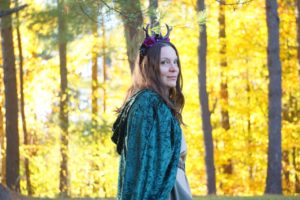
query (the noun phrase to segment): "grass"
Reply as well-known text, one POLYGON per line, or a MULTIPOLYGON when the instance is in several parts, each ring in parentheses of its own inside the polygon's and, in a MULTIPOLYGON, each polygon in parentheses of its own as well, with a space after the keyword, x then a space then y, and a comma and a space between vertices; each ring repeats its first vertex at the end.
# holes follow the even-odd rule
MULTIPOLYGON (((296 196, 291 196, 273 195, 265 195, 263 196, 253 196, 249 197, 231 196, 210 196, 196 197, 192 199, 194 200, 300 200, 300 195, 296 196)), ((117 198, 53 198, 55 199, 49 198, 20 198, 23 200, 114 200, 117 198)))
POLYGON ((300 195, 296 196, 291 196, 273 195, 266 195, 262 196, 258 196, 248 197, 243 197, 225 196, 205 196, 201 197, 193 198, 193 200, 300 200, 300 195))
MULTIPOLYGON (((235 196, 210 196, 196 197, 192 199, 194 200, 300 200, 300 195, 296 196, 291 196, 273 195, 266 195, 262 196, 245 197, 235 196)), ((115 198, 71 198, 69 199, 59 199, 62 200, 115 200, 115 198)))

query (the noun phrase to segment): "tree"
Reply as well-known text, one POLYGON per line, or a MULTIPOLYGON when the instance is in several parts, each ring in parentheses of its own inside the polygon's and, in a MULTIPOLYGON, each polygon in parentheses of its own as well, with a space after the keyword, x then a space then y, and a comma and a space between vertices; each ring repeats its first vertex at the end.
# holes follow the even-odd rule
POLYGON ((19 11, 27 6, 27 4, 24 5, 15 7, 15 8, 3 10, 0 10, 0 17, 4 17, 13 14, 11 13, 15 13, 19 11))
POLYGON ((98 30, 98 25, 97 20, 98 16, 97 13, 96 8, 92 7, 92 16, 94 19, 92 26, 93 42, 92 51, 91 56, 92 54, 92 76, 91 87, 92 93, 91 91, 92 109, 92 133, 95 133, 96 131, 97 120, 98 112, 98 96, 99 98, 98 91, 99 86, 98 79, 98 60, 99 52, 98 37, 99 39, 98 30))
MULTIPOLYGON (((251 111, 249 108, 247 111, 247 147, 248 155, 247 155, 249 160, 251 160, 253 158, 252 154, 253 139, 252 132, 251 115, 251 111)), ((251 88, 249 75, 249 71, 247 68, 246 75, 246 86, 245 88, 247 92, 247 105, 251 105, 251 88)), ((249 181, 252 182, 254 177, 253 175, 254 173, 254 169, 253 171, 254 165, 251 163, 249 163, 249 181)))
MULTIPOLYGON (((25 107, 24 92, 24 86, 23 59, 23 54, 22 45, 21 34, 19 26, 20 26, 19 16, 19 12, 16 12, 16 17, 17 23, 16 30, 17 36, 18 48, 19 56, 18 54, 19 60, 19 67, 20 93, 20 107, 22 122, 22 127, 24 136, 24 140, 23 142, 26 147, 29 143, 28 142, 28 135, 26 123, 25 107)), ((28 157, 25 157, 24 163, 25 167, 26 184, 27 188, 28 195, 32 195, 32 189, 30 176, 29 161, 28 157)), ((18 0, 15 1, 15 2, 18 8, 18 0)))
POLYGON ((296 171, 295 176, 295 193, 300 193, 300 179, 298 175, 297 176, 297 171, 298 173, 300 168, 299 166, 299 162, 297 162, 297 158, 299 155, 299 149, 295 147, 293 147, 292 154, 292 162, 294 167, 296 171))
MULTIPOLYGON (((202 123, 204 136, 205 154, 205 161, 207 177, 207 188, 208 194, 216 194, 216 179, 215 175, 214 156, 213 142, 212 133, 212 129, 210 117, 210 112, 209 108, 208 95, 206 88, 206 65, 207 45, 207 41, 206 24, 200 24, 200 34, 198 50, 198 76, 199 94, 201 107, 202 119, 202 123)), ((199 13, 205 11, 205 4, 204 0, 197 0, 197 7, 199 13)))
MULTIPOLYGON (((20 191, 19 179, 20 181, 19 172, 19 144, 18 121, 18 105, 17 92, 16 73, 15 58, 13 41, 12 30, 12 19, 9 14, 1 19, 2 50, 3 64, 4 74, 5 100, 5 105, 6 113, 5 111, 6 125, 6 178, 7 186, 11 189, 16 191, 20 191)), ((10 0, 2 0, 0 3, 1 8, 4 10, 9 10, 10 4, 10 0)))
POLYGON ((226 131, 230 129, 229 117, 228 108, 228 99, 227 74, 226 72, 228 67, 226 55, 226 22, 225 5, 220 4, 219 7, 219 19, 218 17, 219 25, 219 30, 220 50, 220 55, 221 75, 220 93, 221 107, 221 116, 222 126, 226 131))
POLYGON ((142 40, 143 34, 142 28, 143 26, 143 16, 141 10, 141 6, 139 0, 118 0, 118 2, 120 6, 122 11, 121 16, 124 26, 125 37, 126 39, 127 53, 129 64, 131 72, 132 73, 134 68, 138 52, 138 48, 137 48, 140 44, 142 40))
MULTIPOLYGON (((6 163, 5 146, 4 141, 5 143, 5 137, 4 122, 4 118, 2 110, 4 104, 4 100, 2 96, 0 99, 0 166, 1 164, 0 170, 1 174, 1 178, 0 182, 6 185, 6 166, 5 168, 6 163)), ((0 85, 0 94, 1 94, 5 93, 2 91, 3 86, 3 82, 1 80, 0 85)), ((4 79, 3 78, 3 74, 4 73, 0 72, 0 80, 4 79)), ((0 47, 1 49, 1 45, 0 47)))
POLYGON ((158 18, 156 14, 156 11, 158 7, 158 0, 149 0, 149 11, 151 28, 154 27, 159 26, 159 23, 158 18))
MULTIPOLYGON (((220 76, 221 81, 220 86, 220 96, 221 118, 221 122, 222 128, 226 131, 227 137, 228 141, 225 141, 225 146, 227 147, 231 146, 229 143, 231 140, 228 130, 230 129, 229 115, 228 108, 228 83, 227 85, 228 80, 227 76, 228 66, 226 54, 227 49, 226 46, 226 9, 225 11, 226 6, 220 3, 219 6, 219 16, 218 20, 219 24, 219 29, 220 51, 220 60, 221 72, 220 76)), ((228 158, 230 159, 227 159, 227 163, 222 164, 222 166, 224 173, 228 175, 232 175, 233 173, 233 168, 232 159, 228 158)), ((225 152, 226 150, 228 151, 229 150, 225 148, 225 152)))
POLYGON ((266 0, 266 8, 268 35, 268 43, 267 52, 268 62, 267 60, 269 74, 268 97, 268 137, 269 142, 268 149, 268 164, 266 186, 265 193, 278 194, 282 194, 282 184, 281 171, 282 167, 281 162, 282 158, 281 149, 281 101, 282 94, 281 77, 281 63, 279 55, 279 19, 277 11, 278 6, 277 4, 277 0, 266 0))
POLYGON ((67 34, 67 24, 65 15, 67 14, 65 9, 66 9, 64 0, 57 0, 58 16, 58 40, 59 48, 60 70, 60 111, 59 115, 61 132, 61 157, 62 157, 60 169, 60 180, 59 189, 62 196, 67 196, 69 187, 68 182, 68 128, 69 124, 68 115, 68 108, 69 96, 67 88, 68 88, 67 69, 67 58, 66 56, 67 52, 66 47, 67 49, 67 42, 66 38, 67 34))
POLYGON ((103 9, 102 12, 101 18, 102 36, 102 63, 103 81, 103 111, 105 114, 106 110, 107 92, 106 90, 107 86, 106 87, 107 75, 107 67, 106 63, 107 57, 107 53, 106 48, 107 50, 106 37, 106 32, 105 15, 103 9))

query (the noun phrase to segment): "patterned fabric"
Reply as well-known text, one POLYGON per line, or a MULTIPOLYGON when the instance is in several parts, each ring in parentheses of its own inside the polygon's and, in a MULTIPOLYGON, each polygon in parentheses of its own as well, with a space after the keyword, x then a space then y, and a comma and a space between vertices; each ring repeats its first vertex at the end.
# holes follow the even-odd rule
POLYGON ((181 129, 178 121, 171 112, 169 108, 158 94, 148 89, 141 91, 129 100, 118 117, 113 128, 115 139, 119 137, 119 143, 122 141, 120 135, 125 136, 121 152, 119 171, 117 200, 166 200, 175 184, 178 163, 180 154, 181 140, 181 129))

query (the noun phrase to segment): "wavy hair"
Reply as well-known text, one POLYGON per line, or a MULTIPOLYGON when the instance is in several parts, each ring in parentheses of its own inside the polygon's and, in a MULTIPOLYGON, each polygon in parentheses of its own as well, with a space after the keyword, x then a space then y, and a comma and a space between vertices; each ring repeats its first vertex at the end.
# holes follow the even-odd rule
POLYGON ((138 61, 138 65, 135 66, 133 74, 132 84, 128 90, 124 101, 122 107, 117 109, 117 112, 120 112, 125 104, 129 98, 137 92, 143 89, 150 89, 154 91, 159 94, 171 110, 172 112, 180 122, 182 124, 184 124, 182 118, 182 112, 185 102, 184 97, 182 92, 183 82, 180 61, 177 49, 172 43, 168 42, 159 42, 148 48, 145 56, 140 55, 138 61), (170 46, 175 50, 178 60, 179 72, 175 88, 170 88, 169 93, 166 93, 163 89, 162 85, 163 85, 162 81, 160 78, 160 60, 161 48, 166 46, 170 46))

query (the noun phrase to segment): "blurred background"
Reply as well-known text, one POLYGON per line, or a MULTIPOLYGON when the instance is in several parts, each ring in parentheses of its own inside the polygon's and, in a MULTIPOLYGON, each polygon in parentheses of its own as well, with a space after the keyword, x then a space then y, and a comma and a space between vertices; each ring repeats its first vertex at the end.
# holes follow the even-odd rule
MULTIPOLYGON (((1 21, 1 35, 0 78, 0 139, 1 155, 0 159, 1 183, 25 195, 40 197, 56 197, 59 193, 72 197, 116 197, 119 157, 111 140, 111 129, 116 116, 114 110, 122 104, 131 81, 131 72, 134 66, 139 47, 144 37, 142 28, 148 24, 157 25, 153 30, 166 33, 165 23, 173 27, 170 38, 179 51, 183 75, 185 102, 182 118, 187 125, 182 127, 188 146, 186 169, 193 195, 197 196, 209 193, 205 157, 205 146, 203 120, 204 116, 200 104, 199 78, 200 66, 199 60, 202 33, 207 33, 207 51, 203 52, 207 59, 204 73, 209 115, 213 149, 213 154, 215 195, 259 195, 264 194, 267 182, 269 136, 273 131, 269 118, 276 115, 270 112, 269 85, 271 76, 268 67, 268 41, 270 37, 268 30, 277 30, 267 26, 266 3, 262 0, 209 0, 205 1, 205 9, 195 0, 166 0, 162 1, 140 0, 13 0, 1 0, 0 5, 1 21), (21 8, 17 13, 12 8, 21 8), (4 12, 11 10, 10 14, 4 12)), ((279 34, 280 64, 279 85, 283 86, 275 96, 281 99, 281 108, 273 108, 279 112, 279 121, 275 122, 275 131, 279 136, 274 151, 278 150, 281 177, 276 177, 282 187, 281 194, 290 195, 300 193, 300 95, 299 41, 300 43, 298 0, 278 0, 279 34)), ((278 155, 271 150, 269 154, 278 155)))

